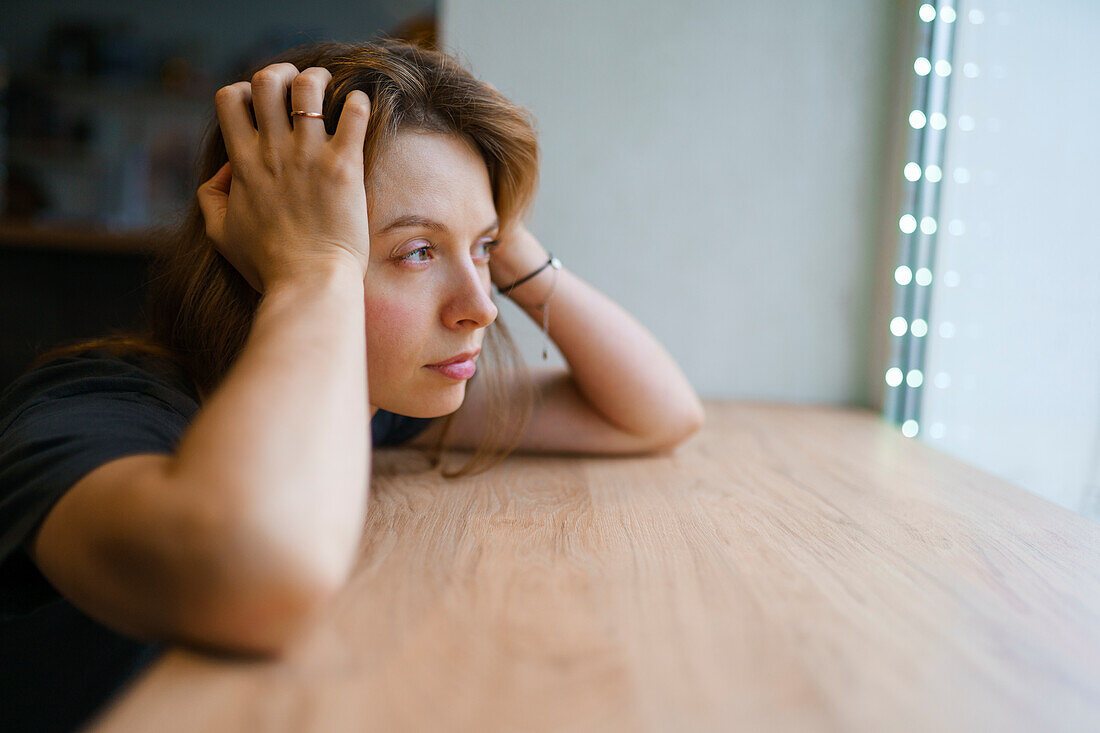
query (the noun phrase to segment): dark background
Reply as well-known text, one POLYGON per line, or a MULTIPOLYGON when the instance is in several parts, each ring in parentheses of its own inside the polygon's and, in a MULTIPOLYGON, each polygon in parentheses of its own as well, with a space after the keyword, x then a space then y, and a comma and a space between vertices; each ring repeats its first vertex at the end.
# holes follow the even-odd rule
POLYGON ((214 92, 269 55, 307 41, 364 41, 381 32, 431 46, 437 43, 436 2, 423 0, 314 4, 279 2, 60 2, 3 3, 4 24, 0 24, 0 390, 23 371, 33 357, 50 346, 139 324, 144 303, 146 269, 161 239, 156 232, 173 224, 198 188, 196 162, 202 134, 214 118, 214 92))

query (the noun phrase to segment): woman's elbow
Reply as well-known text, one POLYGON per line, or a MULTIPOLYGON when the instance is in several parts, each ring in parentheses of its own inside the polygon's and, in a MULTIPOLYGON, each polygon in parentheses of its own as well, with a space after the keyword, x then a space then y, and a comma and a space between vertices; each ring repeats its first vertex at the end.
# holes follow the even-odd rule
POLYGON ((651 452, 658 453, 672 451, 698 433, 705 425, 705 411, 700 403, 697 411, 679 420, 669 422, 670 424, 678 426, 676 430, 672 430, 662 439, 656 442, 651 452))

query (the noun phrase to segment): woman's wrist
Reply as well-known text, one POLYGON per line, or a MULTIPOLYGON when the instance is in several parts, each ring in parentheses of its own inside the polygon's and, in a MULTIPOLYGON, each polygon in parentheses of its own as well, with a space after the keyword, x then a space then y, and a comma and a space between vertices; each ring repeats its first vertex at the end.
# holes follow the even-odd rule
POLYGON ((297 290, 311 290, 319 288, 356 286, 359 291, 363 289, 366 272, 364 267, 352 258, 332 257, 313 262, 306 265, 284 270, 270 277, 270 282, 265 281, 265 297, 273 293, 297 290))
POLYGON ((550 297, 556 275, 553 267, 548 264, 549 256, 532 269, 528 274, 536 273, 531 277, 511 290, 506 287, 500 291, 518 305, 524 308, 534 308, 541 307, 550 297))
POLYGON ((542 293, 548 292, 553 277, 546 276, 546 271, 551 271, 549 267, 509 291, 510 286, 538 270, 546 264, 550 257, 547 251, 525 227, 520 226, 502 238, 503 242, 498 252, 494 253, 490 265, 493 283, 503 293, 520 305, 537 304, 542 303, 536 298, 542 293))

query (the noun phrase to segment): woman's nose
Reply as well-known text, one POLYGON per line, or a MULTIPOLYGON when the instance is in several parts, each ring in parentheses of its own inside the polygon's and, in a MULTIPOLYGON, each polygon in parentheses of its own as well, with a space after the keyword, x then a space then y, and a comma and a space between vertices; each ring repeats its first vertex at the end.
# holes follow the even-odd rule
POLYGON ((499 310, 490 297, 491 284, 488 268, 468 261, 455 273, 449 300, 445 312, 446 319, 451 323, 457 323, 463 321, 471 321, 478 327, 486 327, 496 319, 499 310))

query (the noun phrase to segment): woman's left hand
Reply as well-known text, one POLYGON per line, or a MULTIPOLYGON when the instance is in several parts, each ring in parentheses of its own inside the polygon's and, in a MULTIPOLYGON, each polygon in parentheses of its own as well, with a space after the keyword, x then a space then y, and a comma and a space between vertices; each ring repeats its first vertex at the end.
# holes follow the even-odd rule
POLYGON ((550 256, 522 221, 517 221, 510 226, 501 230, 498 239, 500 243, 493 251, 489 266, 493 284, 499 289, 504 289, 517 280, 533 272, 544 264, 550 256))

